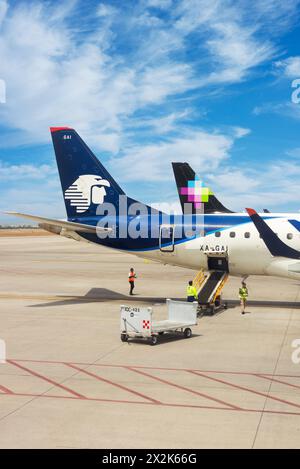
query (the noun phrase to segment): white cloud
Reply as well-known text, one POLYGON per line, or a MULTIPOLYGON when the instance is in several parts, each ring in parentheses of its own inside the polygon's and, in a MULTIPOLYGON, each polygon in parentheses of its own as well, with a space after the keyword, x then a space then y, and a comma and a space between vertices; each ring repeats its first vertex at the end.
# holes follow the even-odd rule
MULTIPOLYGON (((131 121, 130 128, 149 129, 155 132, 156 135, 167 134, 174 131, 178 132, 178 126, 189 120, 192 114, 192 109, 185 109, 185 110, 164 115, 160 117, 151 117, 143 119, 132 119, 131 121)), ((198 116, 202 117, 206 114, 203 110, 202 114, 198 109, 198 116)))
POLYGON ((117 13, 117 9, 110 5, 101 3, 98 7, 97 10, 97 15, 100 17, 107 17, 112 16, 117 13))
MULTIPOLYGON (((49 125, 69 125, 75 127, 86 135, 95 134, 94 141, 101 142, 100 147, 113 153, 118 151, 125 121, 137 110, 149 105, 158 105, 172 95, 186 91, 193 86, 192 79, 193 72, 190 65, 169 59, 167 50, 154 64, 146 61, 143 65, 138 61, 130 64, 122 57, 108 52, 107 37, 95 34, 85 36, 79 45, 70 27, 61 19, 57 20, 57 11, 52 12, 50 7, 36 4, 19 4, 6 17, 0 40, 0 76, 4 77, 7 83, 7 105, 0 108, 0 120, 7 125, 20 130, 32 136, 33 141, 45 142, 49 140, 48 129, 49 125)), ((101 28, 109 30, 111 23, 112 7, 103 4, 98 7, 98 14, 101 18, 101 28), (108 24, 102 24, 109 15, 108 24)))
POLYGON ((218 60, 221 64, 221 68, 219 72, 214 72, 209 76, 209 80, 215 82, 234 82, 242 80, 248 71, 272 57, 274 50, 273 46, 267 40, 261 43, 255 39, 254 32, 252 29, 239 26, 238 23, 233 23, 229 21, 226 23, 214 24, 213 27, 216 34, 216 38, 206 41, 209 47, 213 56, 218 58, 218 60))
POLYGON ((140 106, 153 103, 159 104, 167 95, 179 93, 195 86, 193 83, 188 80, 192 75, 191 68, 188 64, 174 64, 170 63, 165 65, 154 68, 147 68, 142 74, 137 89, 138 95, 138 99, 140 106))
POLYGON ((255 176, 249 172, 248 173, 243 170, 239 169, 231 168, 226 165, 223 169, 215 174, 210 174, 208 177, 209 181, 212 181, 212 185, 216 184, 219 189, 222 193, 227 193, 229 188, 231 194, 247 193, 252 192, 258 187, 260 183, 255 174, 255 176))
POLYGON ((277 34, 289 28, 298 21, 299 14, 298 10, 299 0, 259 0, 255 2, 251 2, 249 14, 254 23, 262 22, 263 20, 264 28, 268 33, 277 34), (251 5, 253 6, 252 11, 251 10, 251 5))
POLYGON ((222 168, 222 174, 210 174, 208 178, 209 183, 212 189, 225 205, 232 209, 241 211, 246 207, 252 207, 260 211, 264 208, 279 211, 289 206, 288 211, 300 210, 298 191, 298 182, 300 175, 300 167, 296 161, 287 161, 278 159, 273 161, 271 165, 261 164, 263 165, 256 164, 255 166, 237 169, 228 165, 222 168))
POLYGON ((157 210, 161 211, 168 214, 181 214, 182 212, 182 210, 181 205, 179 200, 175 201, 167 202, 159 202, 151 204, 151 208, 152 207, 157 210))
POLYGON ((21 180, 22 182, 26 179, 35 180, 35 179, 39 180, 44 179, 55 173, 56 173, 56 168, 46 164, 42 165, 22 164, 18 164, 10 165, 0 160, 0 180, 5 181, 12 181, 16 182, 21 180))
POLYGON ((212 71, 200 80, 202 86, 211 84, 224 83, 233 83, 238 82, 244 79, 251 69, 259 65, 272 57, 275 51, 273 44, 267 39, 263 39, 259 32, 263 25, 259 22, 253 22, 251 27, 246 19, 247 9, 243 9, 242 6, 234 2, 227 2, 226 8, 223 1, 208 2, 205 0, 189 0, 182 3, 179 9, 181 13, 176 25, 180 31, 185 30, 192 32, 202 31, 206 45, 211 56, 211 60, 214 66, 212 71))
POLYGON ((27 221, 19 218, 15 218, 3 214, 3 212, 12 210, 26 213, 57 218, 65 218, 65 212, 60 183, 56 168, 45 165, 27 165, 23 164, 15 165, 8 165, 0 163, 0 223, 11 224, 9 223, 21 224, 27 221))
POLYGON ((170 170, 172 161, 188 161, 195 170, 203 173, 217 169, 221 161, 226 160, 229 156, 229 152, 234 142, 234 136, 197 130, 189 130, 184 135, 155 144, 129 146, 122 157, 115 158, 111 160, 110 165, 115 174, 122 176, 122 180, 131 181, 160 181, 172 178, 172 174, 170 170))
POLYGON ((283 71, 284 75, 289 78, 300 78, 300 56, 294 56, 287 58, 287 59, 275 62, 276 67, 283 71))
POLYGON ((300 147, 296 147, 296 148, 291 149, 286 152, 287 156, 288 156, 294 159, 297 158, 297 159, 300 158, 300 147))
POLYGON ((241 138, 245 136, 246 136, 251 133, 251 130, 247 128, 244 128, 236 126, 234 128, 233 126, 233 131, 236 138, 241 138))
POLYGON ((22 224, 31 223, 21 218, 13 218, 12 216, 4 215, 3 212, 12 210, 30 214, 62 219, 66 217, 63 198, 57 196, 57 191, 47 187, 45 191, 45 186, 42 182, 37 182, 34 187, 23 187, 19 188, 17 187, 8 189, 6 192, 6 198, 0 200, 0 217, 1 223, 9 224, 11 223, 22 224))
MULTIPOLYGON (((286 116, 298 120, 300 119, 300 105, 292 102, 285 102, 279 103, 274 103, 270 102, 262 105, 263 106, 256 106, 252 111, 254 115, 271 114, 277 114, 281 116, 286 116)), ((291 92, 290 96, 292 96, 293 87, 291 88, 291 92)))
MULTIPOLYGON (((0 108, 0 122, 19 131, 19 143, 49 141, 48 125, 67 125, 76 127, 85 137, 94 135, 93 140, 101 149, 116 153, 120 150, 125 130, 136 112, 145 110, 150 106, 166 105, 172 97, 203 86, 238 82, 245 79, 250 70, 270 58, 274 50, 273 44, 259 36, 259 26, 253 27, 248 26, 242 7, 230 0, 224 9, 224 2, 203 0, 186 0, 170 6, 171 2, 140 1, 130 11, 102 2, 95 11, 87 14, 86 22, 93 21, 93 31, 82 34, 79 28, 72 27, 72 13, 76 14, 76 0, 70 0, 58 7, 52 4, 20 2, 15 4, 7 11, 7 2, 0 3, 3 21, 0 38, 0 76, 7 80, 7 105, 0 108), (186 54, 189 50, 189 33, 198 36, 193 61, 186 54), (157 17, 156 8, 171 8, 166 17, 157 17)), ((267 3, 264 8, 269 11, 270 7, 267 3)), ((175 104, 169 115, 174 114, 175 104)))
POLYGON ((144 4, 148 7, 153 7, 161 9, 166 9, 172 6, 172 0, 145 0, 144 4))
POLYGON ((0 3, 0 27, 6 15, 8 8, 8 4, 6 0, 1 0, 0 3))

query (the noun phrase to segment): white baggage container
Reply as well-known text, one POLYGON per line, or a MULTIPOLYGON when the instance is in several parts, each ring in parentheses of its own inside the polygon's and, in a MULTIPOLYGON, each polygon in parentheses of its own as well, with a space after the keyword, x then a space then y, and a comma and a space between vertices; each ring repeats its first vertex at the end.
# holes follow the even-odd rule
POLYGON ((157 344, 158 336, 167 333, 178 333, 182 334, 187 338, 191 337, 192 333, 191 327, 197 324, 197 302, 192 303, 167 299, 166 301, 168 310, 168 319, 160 321, 153 321, 153 311, 151 307, 145 307, 121 305, 121 321, 120 326, 121 340, 125 342, 130 338, 138 338, 150 340, 152 345, 157 344))

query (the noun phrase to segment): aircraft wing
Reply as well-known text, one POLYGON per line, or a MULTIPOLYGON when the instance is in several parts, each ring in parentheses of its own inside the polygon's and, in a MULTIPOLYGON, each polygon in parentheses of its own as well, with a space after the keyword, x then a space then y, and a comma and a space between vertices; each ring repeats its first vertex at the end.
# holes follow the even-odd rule
POLYGON ((45 224, 60 228, 62 228, 73 231, 87 233, 92 233, 96 234, 98 232, 110 232, 113 230, 110 228, 98 227, 85 224, 72 222, 68 221, 46 218, 33 215, 10 211, 11 212, 3 212, 9 215, 23 217, 31 220, 36 222, 40 224, 45 224))
POLYGON ((267 224, 258 214, 256 211, 250 208, 246 208, 247 211, 266 246, 272 255, 276 257, 284 257, 294 259, 300 259, 300 252, 292 248, 284 243, 273 231, 267 224))

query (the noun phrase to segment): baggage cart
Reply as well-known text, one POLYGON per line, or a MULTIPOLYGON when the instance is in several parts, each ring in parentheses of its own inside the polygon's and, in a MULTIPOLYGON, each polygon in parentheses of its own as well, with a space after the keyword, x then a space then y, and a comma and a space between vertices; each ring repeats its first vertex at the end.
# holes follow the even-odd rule
POLYGON ((186 302, 167 299, 168 319, 157 321, 153 320, 153 309, 150 307, 131 306, 121 305, 121 321, 120 325, 121 339, 124 343, 131 338, 145 339, 154 345, 158 342, 159 336, 168 333, 177 334, 189 339, 192 335, 191 327, 197 324, 197 302, 190 303, 186 302))

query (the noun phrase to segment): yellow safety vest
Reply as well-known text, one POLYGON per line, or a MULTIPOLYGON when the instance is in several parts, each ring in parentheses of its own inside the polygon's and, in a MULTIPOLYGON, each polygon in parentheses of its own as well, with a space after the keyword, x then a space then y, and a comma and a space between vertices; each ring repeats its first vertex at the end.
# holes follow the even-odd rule
POLYGON ((239 289, 239 293, 240 299, 246 299, 248 296, 248 291, 246 287, 243 287, 239 289))
POLYGON ((193 286, 188 285, 187 290, 187 296, 189 297, 193 296, 193 297, 197 298, 197 292, 195 287, 193 286))

